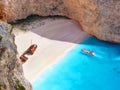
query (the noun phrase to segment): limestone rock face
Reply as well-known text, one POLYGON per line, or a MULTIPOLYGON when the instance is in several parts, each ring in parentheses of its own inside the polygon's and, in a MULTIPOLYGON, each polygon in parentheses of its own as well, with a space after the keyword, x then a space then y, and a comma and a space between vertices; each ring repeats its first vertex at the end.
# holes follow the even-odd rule
POLYGON ((16 48, 17 49, 15 44, 14 43, 14 35, 11 34, 11 29, 10 25, 6 24, 7 23, 0 22, 0 90, 32 90, 32 88, 29 82, 24 78, 23 73, 23 72, 20 61, 19 60, 17 57, 17 52, 16 48))
POLYGON ((50 16, 59 15, 68 17, 79 22, 84 31, 88 32, 90 34, 94 35, 98 38, 102 40, 114 42, 120 43, 120 13, 120 1, 118 0, 1 0, 0 3, 0 19, 5 21, 6 19, 8 22, 13 21, 25 18, 30 15, 36 14, 42 16, 50 16))

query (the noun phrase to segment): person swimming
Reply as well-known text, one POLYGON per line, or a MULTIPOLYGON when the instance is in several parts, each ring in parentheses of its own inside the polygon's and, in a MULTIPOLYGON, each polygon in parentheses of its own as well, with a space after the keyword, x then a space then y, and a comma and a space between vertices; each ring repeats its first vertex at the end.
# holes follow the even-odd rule
POLYGON ((85 49, 82 49, 81 51, 86 54, 93 55, 94 56, 96 54, 94 53, 96 52, 85 49))

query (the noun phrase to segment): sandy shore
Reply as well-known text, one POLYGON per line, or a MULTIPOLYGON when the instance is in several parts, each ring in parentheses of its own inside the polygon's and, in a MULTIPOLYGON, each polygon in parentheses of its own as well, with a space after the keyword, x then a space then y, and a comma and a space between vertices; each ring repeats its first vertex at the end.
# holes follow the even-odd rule
POLYGON ((72 49, 76 44, 80 42, 84 39, 89 36, 88 34, 82 31, 77 23, 71 20, 65 19, 45 19, 41 21, 38 18, 37 20, 27 23, 29 24, 24 25, 29 31, 23 31, 18 28, 14 28, 13 33, 14 33, 16 37, 15 38, 15 42, 17 45, 17 47, 19 55, 20 55, 32 44, 37 44, 38 46, 38 47, 33 55, 29 56, 29 60, 23 64, 23 68, 25 77, 31 82, 32 82, 42 73, 46 71, 44 70, 51 68, 58 60, 66 55, 68 51, 72 49))

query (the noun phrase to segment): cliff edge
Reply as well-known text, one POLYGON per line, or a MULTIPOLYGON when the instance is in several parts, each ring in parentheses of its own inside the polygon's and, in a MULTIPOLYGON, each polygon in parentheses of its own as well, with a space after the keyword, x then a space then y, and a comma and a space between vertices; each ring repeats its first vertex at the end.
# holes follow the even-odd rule
POLYGON ((118 0, 1 0, 0 3, 0 18, 1 20, 9 22, 25 18, 30 15, 34 15, 35 14, 41 16, 54 16, 56 15, 65 16, 79 22, 83 30, 87 32, 92 35, 96 36, 97 38, 102 40, 107 41, 113 42, 120 43, 120 13, 120 1, 118 0))
POLYGON ((0 22, 0 90, 32 90, 32 88, 30 84, 24 77, 22 66, 21 62, 20 61, 17 56, 17 48, 14 42, 14 36, 15 35, 11 34, 11 28, 12 30, 11 26, 6 23, 2 22, 0 22))

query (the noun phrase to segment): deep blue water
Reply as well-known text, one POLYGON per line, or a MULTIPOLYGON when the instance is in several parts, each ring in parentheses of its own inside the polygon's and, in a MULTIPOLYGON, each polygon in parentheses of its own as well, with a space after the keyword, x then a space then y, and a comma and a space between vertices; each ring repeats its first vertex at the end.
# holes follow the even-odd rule
POLYGON ((109 43, 102 41, 99 40, 94 37, 89 37, 79 44, 73 49, 63 58, 58 63, 48 70, 37 79, 33 84, 33 86, 34 90, 120 90, 120 44, 115 44, 109 43), (95 51, 95 56, 92 56, 81 53, 81 49, 82 49, 84 48, 95 51))

